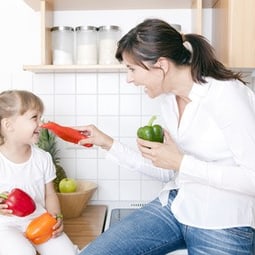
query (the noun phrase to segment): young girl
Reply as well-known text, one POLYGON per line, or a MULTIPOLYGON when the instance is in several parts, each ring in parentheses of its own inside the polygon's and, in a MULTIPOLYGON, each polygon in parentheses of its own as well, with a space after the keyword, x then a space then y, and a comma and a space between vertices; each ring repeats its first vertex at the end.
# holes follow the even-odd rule
POLYGON ((0 203, 0 255, 35 255, 37 250, 42 255, 54 255, 58 254, 65 255, 76 255, 75 247, 67 236, 63 231, 63 224, 62 220, 58 218, 57 223, 54 227, 53 237, 50 240, 40 245, 33 245, 24 235, 26 228, 32 219, 47 211, 54 216, 61 214, 59 202, 56 194, 54 190, 53 181, 56 176, 52 159, 50 154, 33 145, 38 141, 40 130, 41 119, 44 108, 42 101, 35 95, 27 91, 15 90, 0 92, 0 193, 9 192, 14 188, 20 188, 29 194, 34 200, 36 204, 36 211, 26 217, 20 217, 13 215, 11 210, 4 204, 1 198, 0 203))

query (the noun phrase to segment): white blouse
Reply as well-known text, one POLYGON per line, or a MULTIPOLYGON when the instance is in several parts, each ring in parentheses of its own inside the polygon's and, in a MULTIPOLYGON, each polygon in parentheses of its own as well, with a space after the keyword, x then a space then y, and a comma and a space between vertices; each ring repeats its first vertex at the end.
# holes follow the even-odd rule
POLYGON ((206 84, 194 84, 189 95, 190 102, 186 107, 178 127, 179 115, 175 95, 169 94, 161 96, 161 103, 162 117, 166 123, 164 127, 168 130, 184 155, 179 171, 167 170, 154 167, 149 160, 143 158, 139 153, 116 141, 108 152, 106 157, 111 159, 121 165, 156 178, 167 183, 158 196, 163 206, 167 205, 169 190, 178 188, 179 192, 172 205, 172 210, 175 216, 181 223, 196 227, 211 229, 244 226, 250 226, 255 228, 255 95, 249 88, 238 81, 219 81, 208 77, 206 84))

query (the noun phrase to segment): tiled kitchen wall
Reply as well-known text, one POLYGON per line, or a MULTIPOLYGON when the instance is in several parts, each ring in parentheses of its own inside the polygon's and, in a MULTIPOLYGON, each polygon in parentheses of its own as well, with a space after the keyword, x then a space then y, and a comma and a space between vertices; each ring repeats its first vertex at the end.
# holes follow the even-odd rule
MULTIPOLYGON (((95 124, 103 131, 131 147, 136 149, 135 141, 137 128, 145 124, 152 114, 160 115, 157 99, 149 99, 140 88, 126 83, 126 73, 58 73, 38 74, 22 71, 22 64, 40 63, 40 19, 39 14, 30 9, 23 1, 15 0, 12 1, 2 1, 0 5, 1 11, 12 14, 0 16, 0 23, 7 25, 2 27, 2 32, 0 52, 0 90, 11 89, 26 89, 32 91, 41 97, 45 104, 45 120, 52 120, 64 125, 72 126, 90 124, 95 124)), ((162 183, 120 167, 113 163, 104 159, 104 151, 95 147, 89 149, 84 147, 59 141, 61 162, 67 173, 71 177, 95 181, 98 185, 98 189, 93 197, 93 201, 117 201, 121 200, 142 201, 150 200, 156 196, 162 187, 162 183)), ((95 13, 76 15, 74 19, 64 19, 70 25, 79 25, 83 22, 98 26, 106 22, 118 24, 126 31, 136 23, 146 17, 155 16, 155 13, 146 11, 135 11, 131 14, 126 12, 119 14, 119 17, 113 15, 109 12, 104 12, 104 15, 100 15, 100 21, 95 13)), ((164 10, 158 14, 170 22, 179 23, 183 26, 185 32, 189 32, 190 26, 190 10, 168 10, 164 10)), ((55 19, 56 26, 62 23, 63 18, 61 12, 55 19)), ((210 29, 205 29, 206 34, 210 37, 210 29)), ((248 78, 251 73, 247 72, 248 78)))
MULTIPOLYGON (((148 98, 139 87, 126 83, 126 73, 72 73, 70 74, 35 74, 33 77, 33 91, 43 99, 46 104, 45 120, 53 120, 62 124, 71 126, 93 124, 97 126, 106 133, 136 149, 135 141, 137 128, 145 124, 152 114, 159 115, 159 109, 157 101, 148 98)), ((72 177, 94 181, 99 185, 98 191, 94 199, 103 200, 147 200, 156 196, 162 184, 159 182, 126 169, 121 169, 115 164, 104 159, 104 151, 95 147, 90 149, 79 146, 66 143, 60 141, 61 147, 61 161, 70 177, 72 177)))
MULTIPOLYGON (((136 150, 136 131, 138 127, 146 124, 151 115, 158 115, 158 122, 161 123, 159 107, 157 99, 149 99, 140 88, 126 82, 126 73, 78 73, 34 74, 27 72, 21 72, 19 73, 6 73, 0 74, 0 84, 1 90, 12 88, 19 89, 26 89, 32 91, 42 98, 45 104, 45 112, 44 119, 55 121, 63 125, 72 126, 92 124, 96 125, 103 131, 131 147, 136 150)), ((158 181, 116 165, 116 164, 104 159, 104 151, 96 147, 88 148, 64 142, 59 140, 61 163, 65 169, 69 177, 93 181, 98 184, 98 189, 93 197, 93 201, 117 201, 121 200, 136 201, 146 201, 150 200, 156 196, 162 187, 162 183, 158 181)), ((247 77, 251 74, 246 72, 247 77)))
MULTIPOLYGON (((126 82, 126 73, 84 73, 34 74, 22 71, 13 73, 0 73, 0 85, 1 91, 7 89, 25 89, 33 92, 42 98, 45 104, 45 109, 44 120, 52 120, 64 125, 71 126, 93 124, 97 126, 106 133, 136 149, 136 145, 135 141, 137 128, 146 124, 149 118, 154 114, 159 115, 159 108, 157 99, 149 99, 140 88, 126 82)), ((162 183, 124 168, 121 168, 114 163, 104 159, 104 151, 96 147, 90 148, 83 147, 64 142, 59 140, 61 163, 65 169, 69 177, 71 177, 93 181, 98 184, 98 188, 92 200, 109 201, 129 200, 134 201, 147 201, 155 197, 158 193, 162 186, 162 183)))

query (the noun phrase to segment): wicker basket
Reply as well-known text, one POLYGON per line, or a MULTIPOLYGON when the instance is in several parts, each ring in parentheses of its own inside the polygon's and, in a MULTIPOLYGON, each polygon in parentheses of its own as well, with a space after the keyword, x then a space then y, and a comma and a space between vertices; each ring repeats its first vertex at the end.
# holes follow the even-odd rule
POLYGON ((76 180, 77 184, 77 190, 76 192, 68 193, 57 193, 60 202, 61 210, 62 214, 63 212, 64 219, 79 217, 82 213, 84 209, 87 205, 98 186, 94 183, 89 181, 80 180, 76 180))

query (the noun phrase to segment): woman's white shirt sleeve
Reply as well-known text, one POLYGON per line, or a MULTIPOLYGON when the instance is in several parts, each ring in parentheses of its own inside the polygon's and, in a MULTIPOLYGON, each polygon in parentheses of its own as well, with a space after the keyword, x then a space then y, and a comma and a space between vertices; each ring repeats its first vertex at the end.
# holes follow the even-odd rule
POLYGON ((171 179, 174 175, 174 172, 170 170, 162 169, 156 167, 152 165, 152 163, 148 160, 142 157, 140 153, 134 150, 133 150, 126 146, 115 140, 111 148, 108 152, 106 156, 106 158, 110 159, 115 162, 119 165, 131 169, 129 170, 138 171, 148 176, 154 177, 154 178, 163 182, 167 182, 171 180, 171 179))

